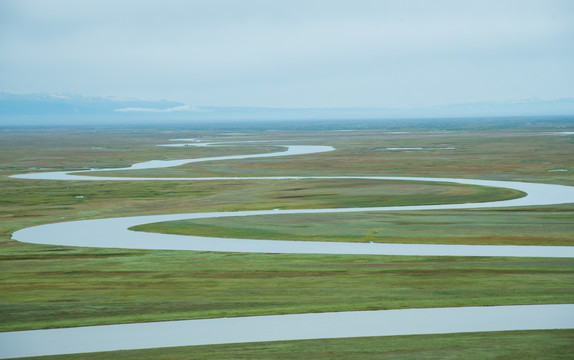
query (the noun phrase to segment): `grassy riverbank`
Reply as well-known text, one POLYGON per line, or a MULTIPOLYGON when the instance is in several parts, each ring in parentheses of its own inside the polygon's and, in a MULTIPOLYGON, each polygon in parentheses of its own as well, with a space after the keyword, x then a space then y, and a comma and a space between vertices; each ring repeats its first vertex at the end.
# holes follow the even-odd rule
POLYGON ((571 282, 574 275, 573 261, 569 259, 533 259, 499 258, 302 255, 290 255, 157 251, 109 250, 30 246, 31 249, 10 248, 5 251, 3 278, 3 312, 1 330, 10 330, 166 320, 315 312, 435 307, 555 303, 570 303, 572 298, 571 282))
POLYGON ((271 239, 307 241, 330 241, 353 242, 461 244, 484 245, 537 245, 574 246, 573 227, 574 209, 569 205, 488 210, 424 211, 330 214, 297 215, 214 218, 156 223, 133 227, 132 230, 187 235, 257 239, 271 239))
MULTIPOLYGON (((543 127, 468 131, 438 131, 419 128, 402 134, 380 130, 348 132, 321 131, 251 132, 233 134, 210 131, 104 130, 5 130, 0 133, 0 178, 2 209, 0 213, 0 312, 0 331, 145 321, 267 314, 419 307, 556 303, 573 301, 574 259, 555 259, 340 256, 241 254, 73 248, 24 244, 9 240, 14 230, 39 224, 80 219, 183 212, 357 206, 427 202, 490 200, 518 195, 504 191, 450 184, 388 183, 383 186, 377 181, 305 181, 131 182, 40 181, 13 179, 7 175, 49 168, 54 170, 127 166, 133 162, 265 152, 280 150, 276 145, 297 143, 336 146, 337 151, 300 157, 257 159, 191 164, 177 168, 146 171, 145 175, 172 176, 379 175, 457 177, 541 182, 572 185, 574 136, 557 135, 568 123, 543 127), (176 138, 196 138, 207 142, 273 140, 248 146, 165 148, 153 146, 176 138), (386 150, 395 147, 420 147, 424 150, 386 150)), ((229 219, 178 226, 181 230, 221 236, 282 237, 305 240, 421 242, 572 245, 574 204, 534 208, 460 211, 454 212, 316 215, 302 219, 298 217, 229 219)), ((415 349, 419 342, 407 340, 408 349, 415 349)), ((534 336, 543 339, 550 332, 536 332, 534 336)), ((351 352, 364 346, 358 341, 351 352)), ((244 358, 257 358, 245 353, 244 358)))

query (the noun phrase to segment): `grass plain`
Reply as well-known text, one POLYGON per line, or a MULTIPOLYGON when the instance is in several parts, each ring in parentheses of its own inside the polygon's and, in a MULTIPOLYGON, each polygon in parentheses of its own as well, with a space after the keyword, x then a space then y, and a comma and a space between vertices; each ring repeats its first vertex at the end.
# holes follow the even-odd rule
MULTIPOLYGON (((6 129, 0 132, 0 158, 2 197, 0 232, 1 331, 116 323, 286 313, 447 306, 552 303, 573 302, 574 260, 558 259, 336 256, 243 254, 76 248, 23 244, 10 240, 10 234, 17 229, 44 223, 79 219, 164 213, 322 207, 409 204, 419 201, 466 201, 518 195, 462 186, 421 183, 381 183, 370 181, 272 181, 122 182, 41 181, 13 179, 7 176, 30 171, 119 167, 146 160, 200 157, 280 150, 276 145, 300 143, 336 146, 337 151, 300 157, 197 163, 174 168, 139 171, 144 176, 256 176, 305 175, 326 176, 351 175, 432 176, 528 181, 573 185, 574 137, 560 133, 574 128, 570 121, 491 129, 426 129, 350 131, 223 131, 151 129, 6 129), (246 146, 167 148, 153 146, 173 138, 196 138, 208 142, 271 140, 246 146), (423 147, 416 151, 386 150, 399 147, 423 147)), ((571 245, 573 204, 547 207, 440 212, 317 215, 310 217, 253 218, 175 225, 185 231, 236 236, 289 238, 305 240, 431 242, 571 245)), ((200 351, 221 351, 219 358, 230 358, 235 351, 238 358, 304 358, 301 342, 171 349, 185 359, 200 351)), ((558 354, 572 338, 572 332, 522 332, 504 334, 504 338, 520 341, 541 340, 540 353, 558 354)), ((414 338, 368 339, 373 353, 362 358, 378 358, 378 342, 398 342, 395 358, 416 358, 411 351, 426 346, 414 338)), ((428 336, 435 359, 467 336, 486 341, 500 335, 489 334, 428 336)), ((328 358, 329 351, 343 347, 355 352, 368 345, 353 339, 320 341, 314 358, 328 358)), ((157 358, 157 350, 138 351, 137 358, 157 358)))
POLYGON ((315 214, 312 221, 308 221, 308 215, 299 215, 263 216, 216 218, 155 223, 133 227, 132 230, 165 233, 214 237, 231 237, 235 238, 316 241, 409 243, 460 244, 502 245, 539 245, 570 246, 574 245, 574 240, 572 236, 574 213, 569 205, 563 206, 485 210, 383 212, 338 214, 315 214))

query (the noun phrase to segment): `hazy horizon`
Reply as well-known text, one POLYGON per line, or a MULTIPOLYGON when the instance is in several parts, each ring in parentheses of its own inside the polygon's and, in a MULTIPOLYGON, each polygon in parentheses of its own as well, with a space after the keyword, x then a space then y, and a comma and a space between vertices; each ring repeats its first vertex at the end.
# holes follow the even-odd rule
POLYGON ((574 3, 560 0, 540 1, 370 1, 366 0, 348 1, 325 0, 289 1, 226 0, 212 1, 142 1, 0 0, 0 90, 18 93, 67 93, 88 96, 170 100, 192 106, 224 106, 290 108, 419 108, 468 103, 517 101, 533 98, 548 100, 574 97, 574 3))

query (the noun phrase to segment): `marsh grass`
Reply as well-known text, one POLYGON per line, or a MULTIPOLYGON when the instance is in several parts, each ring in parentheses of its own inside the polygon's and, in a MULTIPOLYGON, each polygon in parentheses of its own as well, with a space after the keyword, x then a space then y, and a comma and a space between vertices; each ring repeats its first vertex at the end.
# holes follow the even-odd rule
POLYGON ((574 207, 570 205, 548 207, 481 210, 382 212, 370 213, 283 215, 213 218, 156 223, 136 226, 131 230, 188 235, 229 238, 311 241, 402 243, 459 244, 482 245, 537 245, 570 246, 574 245, 574 207))
MULTIPOLYGON (((559 135, 551 130, 533 132, 521 130, 480 131, 476 132, 464 131, 425 132, 415 131, 399 134, 381 130, 349 132, 343 136, 339 133, 328 132, 288 134, 296 138, 298 142, 335 146, 337 151, 297 157, 237 160, 185 165, 180 167, 146 172, 147 176, 213 176, 280 176, 285 175, 314 176, 377 175, 470 178, 541 182, 571 185, 574 168, 574 160, 571 155, 574 148, 574 136, 559 135), (385 149, 395 147, 422 147, 423 150, 390 151, 385 149), (565 172, 550 171, 564 168, 565 172)), ((125 172, 126 177, 132 173, 125 172)), ((121 175, 121 171, 113 174, 121 175)))
POLYGON ((527 259, 505 258, 293 255, 92 249, 40 246, 4 248, 1 277, 3 290, 1 330, 10 330, 166 320, 315 312, 434 307, 550 303, 569 303, 572 295, 570 284, 574 278, 573 261, 568 259, 527 259))
MULTIPOLYGON (((24 244, 10 240, 10 234, 17 229, 47 223, 80 219, 167 213, 343 206, 418 201, 411 193, 416 189, 430 201, 488 195, 468 187, 439 184, 396 184, 391 194, 374 182, 275 182, 254 180, 246 182, 82 182, 15 180, 7 175, 44 169, 68 170, 88 168, 122 167, 140 161, 265 152, 282 142, 336 146, 338 151, 301 157, 203 163, 153 171, 156 176, 396 175, 453 177, 531 181, 573 185, 574 137, 545 134, 566 129, 538 126, 535 131, 524 129, 434 132, 415 130, 400 135, 380 130, 344 132, 321 131, 253 132, 233 136, 215 131, 190 131, 168 132, 138 129, 0 130, 0 257, 0 327, 1 331, 164 320, 289 313, 420 307, 549 303, 570 303, 573 297, 574 263, 571 259, 546 259, 292 255, 244 254, 78 248, 24 244), (196 138, 206 141, 275 140, 279 142, 242 147, 204 148, 164 148, 153 146, 175 137, 196 138), (386 147, 457 147, 453 150, 389 151, 386 147)), ((302 226, 298 217, 265 218, 263 226, 256 217, 244 223, 201 223, 210 232, 229 233, 234 226, 251 237, 266 231, 276 234, 303 237, 303 229, 314 238, 381 239, 389 236, 397 241, 569 244, 572 232, 567 222, 572 214, 572 205, 537 208, 449 212, 340 215, 328 219, 320 215, 302 226)), ((380 338, 367 345, 358 339, 319 341, 320 350, 304 350, 300 342, 250 345, 151 350, 121 354, 125 358, 178 358, 203 358, 212 351, 221 358, 270 358, 333 358, 329 348, 346 347, 350 358, 360 358, 362 349, 368 347, 376 358, 390 340, 380 338)), ((530 358, 543 358, 546 352, 559 355, 572 333, 531 332, 526 333, 482 334, 462 350, 457 350, 458 334, 441 344, 442 337, 428 336, 429 342, 438 341, 428 357, 455 354, 472 358, 486 357, 495 338, 540 349, 530 358)), ((425 342, 407 338, 396 344, 396 358, 424 358, 425 342)), ((92 358, 113 358, 114 354, 94 354, 92 358)), ((500 355, 512 357, 502 348, 500 355)))

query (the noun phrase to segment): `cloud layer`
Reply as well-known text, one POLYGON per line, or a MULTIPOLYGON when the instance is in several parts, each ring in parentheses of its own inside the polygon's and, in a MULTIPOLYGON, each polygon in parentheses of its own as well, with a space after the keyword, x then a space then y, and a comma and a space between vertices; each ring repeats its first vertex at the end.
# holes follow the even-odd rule
POLYGON ((424 106, 463 102, 518 99, 531 97, 552 98, 574 96, 574 3, 566 0, 453 1, 285 0, 145 1, 2 0, 0 4, 0 89, 19 92, 68 92, 104 96, 108 95, 174 99, 186 103, 205 105, 308 107, 359 106, 424 106))

